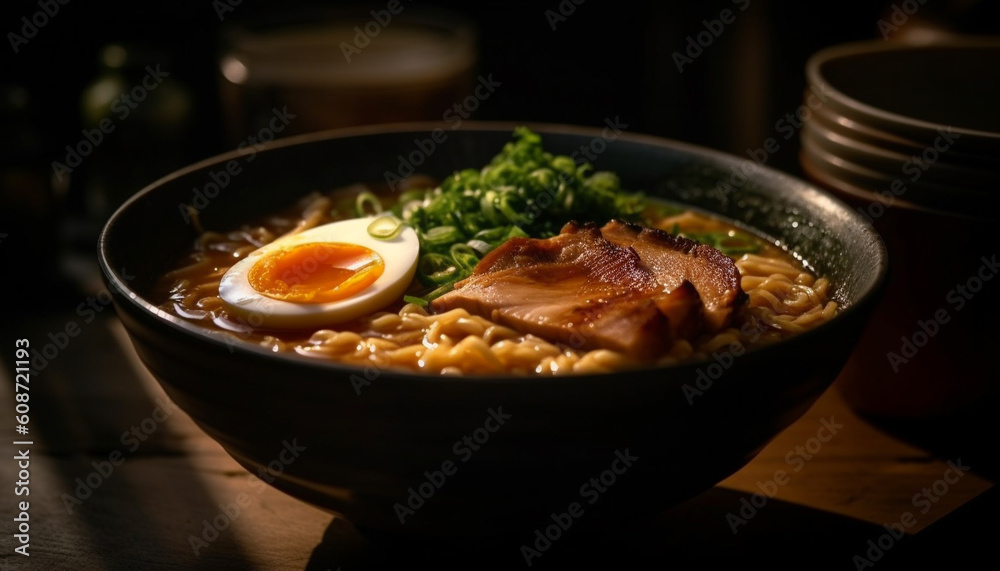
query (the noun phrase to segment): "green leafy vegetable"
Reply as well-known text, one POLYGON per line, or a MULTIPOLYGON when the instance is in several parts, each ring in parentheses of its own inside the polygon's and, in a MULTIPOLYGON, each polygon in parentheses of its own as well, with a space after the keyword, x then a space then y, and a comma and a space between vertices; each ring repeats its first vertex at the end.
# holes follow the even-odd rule
MULTIPOLYGON (((437 188, 410 190, 400 196, 392 212, 417 231, 420 240, 421 252, 417 273, 419 279, 428 289, 421 299, 429 301, 451 290, 454 283, 470 275, 482 257, 507 240, 514 237, 546 238, 555 235, 569 220, 604 222, 613 218, 636 220, 646 206, 642 194, 622 192, 618 176, 610 172, 594 172, 590 163, 578 165, 568 156, 554 155, 544 150, 540 136, 523 126, 514 131, 514 137, 489 164, 479 170, 469 169, 458 171, 446 178, 437 188)), ((357 207, 360 212, 367 206, 359 195, 357 207)))
POLYGON ((715 232, 694 233, 678 232, 675 225, 674 233, 698 242, 712 246, 728 256, 735 257, 750 253, 755 253, 761 249, 762 243, 758 238, 752 235, 734 230, 715 232))

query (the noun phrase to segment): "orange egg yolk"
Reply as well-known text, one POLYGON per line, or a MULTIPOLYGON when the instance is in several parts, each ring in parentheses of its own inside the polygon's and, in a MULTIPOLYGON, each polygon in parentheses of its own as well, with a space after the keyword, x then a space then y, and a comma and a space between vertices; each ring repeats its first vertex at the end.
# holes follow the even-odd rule
POLYGON ((325 303, 346 299, 364 290, 378 279, 384 271, 384 261, 375 251, 360 245, 344 243, 309 243, 279 249, 266 255, 252 266, 248 274, 250 285, 261 294, 274 299, 298 303, 325 303))

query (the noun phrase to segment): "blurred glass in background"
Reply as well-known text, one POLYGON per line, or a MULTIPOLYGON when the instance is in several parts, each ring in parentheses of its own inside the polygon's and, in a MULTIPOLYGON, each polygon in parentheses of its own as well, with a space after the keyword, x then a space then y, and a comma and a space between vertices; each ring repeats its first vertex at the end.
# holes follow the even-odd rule
POLYGON ((270 126, 280 136, 367 124, 441 119, 443 112, 467 94, 473 83, 477 58, 476 37, 472 22, 450 11, 392 2, 370 10, 364 8, 303 11, 227 27, 222 31, 222 48, 219 63, 221 100, 229 144, 234 146, 270 126), (283 113, 296 116, 276 129, 272 118, 283 113))

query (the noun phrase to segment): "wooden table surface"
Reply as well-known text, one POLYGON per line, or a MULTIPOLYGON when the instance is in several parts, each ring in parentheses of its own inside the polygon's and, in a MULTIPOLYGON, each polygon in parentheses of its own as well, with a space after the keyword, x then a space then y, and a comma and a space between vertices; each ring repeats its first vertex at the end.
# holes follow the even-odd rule
MULTIPOLYGON (((349 569, 433 565, 437 568, 525 568, 517 538, 431 542, 360 534, 351 524, 267 487, 261 487, 181 411, 168 404, 161 389, 138 361, 122 328, 110 309, 88 324, 70 310, 4 324, 5 343, 12 348, 14 338, 29 337, 39 343, 70 320, 80 321, 82 332, 31 380, 30 558, 15 554, 12 533, 15 499, 10 484, 17 477, 12 438, 5 438, 0 478, 5 484, 0 510, 4 530, 0 569, 349 569), (191 537, 201 537, 206 521, 215 518, 239 497, 244 504, 227 529, 195 549, 191 537), (123 432, 144 422, 151 431, 146 441, 122 440, 123 432), (67 500, 87 478, 97 485, 81 503, 67 500), (99 474, 115 451, 124 452, 124 461, 104 476, 99 474)), ((991 488, 996 471, 981 463, 995 454, 976 447, 937 450, 935 454, 896 437, 851 412, 834 387, 802 418, 772 442, 754 461, 710 491, 647 522, 597 536, 573 537, 554 546, 533 564, 534 568, 646 567, 707 568, 762 563, 805 569, 868 569, 854 557, 872 557, 876 569, 903 568, 940 557, 960 568, 980 568, 973 560, 995 552, 989 540, 997 529, 996 494, 991 488), (887 538, 883 524, 910 523, 902 539, 887 538), (950 461, 971 466, 969 471, 947 473, 950 461), (886 550, 868 552, 881 541, 886 550)), ((0 384, 4 420, 13 408, 12 381, 0 384)), ((13 350, 3 352, 2 377, 11 381, 13 350)), ((10 420, 1 429, 14 435, 10 420)))

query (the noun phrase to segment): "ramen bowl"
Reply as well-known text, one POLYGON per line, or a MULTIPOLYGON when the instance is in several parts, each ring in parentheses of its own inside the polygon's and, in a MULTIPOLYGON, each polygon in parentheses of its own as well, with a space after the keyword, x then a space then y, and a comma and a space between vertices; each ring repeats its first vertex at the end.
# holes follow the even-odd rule
MULTIPOLYGON (((228 228, 271 213, 311 191, 382 179, 428 142, 437 124, 411 124, 332 131, 278 141, 252 158, 233 152, 190 166, 143 188, 110 218, 100 238, 98 257, 117 310, 139 356, 170 397, 239 463, 285 493, 343 516, 361 528, 402 533, 446 536, 527 533, 572 510, 581 527, 607 525, 649 516, 704 491, 741 468, 780 432, 800 417, 837 376, 870 314, 886 274, 886 250, 874 230, 836 198, 800 180, 729 155, 659 138, 624 133, 612 138, 600 129, 531 124, 550 152, 568 154, 601 141, 596 168, 618 172, 625 187, 690 205, 766 235, 832 282, 831 295, 843 308, 832 320, 812 330, 744 354, 716 353, 710 361, 676 366, 551 378, 510 375, 443 377, 392 369, 361 368, 271 351, 224 333, 210 331, 159 310, 148 295, 169 261, 188 249, 195 234, 181 207, 201 193, 200 219, 205 228, 228 228), (235 165, 241 167, 224 188, 205 186, 235 165), (746 176, 738 187, 719 187, 739 172, 746 176)), ((467 123, 419 153, 419 171, 437 177, 488 162, 509 138, 515 124, 467 123)))

